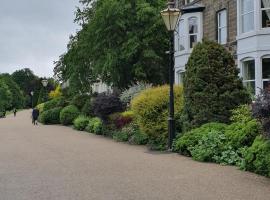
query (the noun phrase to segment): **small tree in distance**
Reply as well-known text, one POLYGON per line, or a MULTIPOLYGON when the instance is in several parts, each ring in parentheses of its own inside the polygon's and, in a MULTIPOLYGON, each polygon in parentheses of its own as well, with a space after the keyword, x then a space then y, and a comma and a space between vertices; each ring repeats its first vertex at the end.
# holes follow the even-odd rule
POLYGON ((184 97, 185 103, 183 115, 184 127, 186 129, 199 126, 205 123, 212 122, 219 122, 228 123, 231 114, 231 110, 242 104, 251 103, 250 95, 244 87, 241 80, 238 75, 239 71, 235 65, 235 62, 231 54, 222 46, 212 41, 203 41, 202 43, 198 43, 194 48, 192 53, 186 66, 186 71, 184 79, 184 97))

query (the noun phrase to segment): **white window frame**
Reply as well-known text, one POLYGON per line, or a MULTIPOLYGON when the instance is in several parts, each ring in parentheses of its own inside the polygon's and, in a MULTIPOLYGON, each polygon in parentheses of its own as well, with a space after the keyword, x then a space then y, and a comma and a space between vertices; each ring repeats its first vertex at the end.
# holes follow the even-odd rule
MULTIPOLYGON (((239 0, 240 4, 240 11, 239 9, 240 16, 239 14, 240 18, 240 32, 243 33, 247 33, 253 31, 254 31, 255 27, 255 8, 256 8, 255 4, 253 6, 253 10, 251 11, 245 12, 247 13, 242 13, 243 4, 243 0, 239 0), (244 31, 244 25, 243 20, 244 16, 251 14, 252 12, 253 14, 253 29, 246 31, 244 31)), ((254 3, 255 3, 255 0, 254 1, 254 3)))
POLYGON ((264 87, 264 82, 267 82, 265 81, 270 82, 270 76, 268 79, 264 79, 263 76, 263 59, 270 59, 270 55, 264 55, 266 56, 262 56, 261 59, 261 63, 262 77, 261 76, 262 82, 262 87, 264 87))
POLYGON ((177 72, 177 84, 179 85, 183 85, 183 79, 185 72, 186 71, 180 70, 178 71, 177 72))
POLYGON ((217 12, 217 27, 218 31, 217 29, 218 37, 218 43, 222 44, 226 44, 228 39, 228 22, 227 9, 224 9, 217 12), (225 20, 226 24, 223 26, 220 25, 221 23, 220 24, 221 20, 221 14, 224 13, 225 13, 225 20), (221 41, 222 36, 221 38, 222 31, 223 29, 227 30, 225 32, 226 36, 225 37, 225 41, 221 41))
POLYGON ((192 49, 193 49, 193 46, 191 46, 191 39, 190 41, 191 36, 196 36, 196 40, 197 42, 195 43, 198 43, 199 37, 199 30, 200 32, 199 28, 200 30, 199 19, 197 16, 192 16, 187 19, 188 27, 188 40, 189 48, 192 49), (189 33, 189 29, 190 23, 189 23, 192 18, 196 19, 197 32, 195 33, 189 33))
POLYGON ((266 8, 262 8, 262 4, 261 0, 260 1, 260 25, 262 29, 270 28, 270 26, 268 27, 263 27, 262 20, 263 11, 265 11, 269 10, 270 12, 270 6, 266 8))
POLYGON ((185 31, 186 33, 185 28, 185 23, 184 19, 180 19, 177 26, 176 41, 177 44, 175 45, 176 49, 176 51, 182 51, 186 50, 185 39, 186 36, 185 31), (180 47, 183 46, 183 48, 180 47))
POLYGON ((185 0, 185 4, 190 4, 191 3, 195 1, 193 0, 185 0))
POLYGON ((256 94, 256 59, 252 57, 247 57, 249 58, 245 58, 241 60, 241 68, 243 83, 244 86, 245 84, 246 83, 254 82, 254 94, 256 94), (254 61, 254 79, 250 79, 246 80, 244 78, 244 63, 248 61, 254 61))

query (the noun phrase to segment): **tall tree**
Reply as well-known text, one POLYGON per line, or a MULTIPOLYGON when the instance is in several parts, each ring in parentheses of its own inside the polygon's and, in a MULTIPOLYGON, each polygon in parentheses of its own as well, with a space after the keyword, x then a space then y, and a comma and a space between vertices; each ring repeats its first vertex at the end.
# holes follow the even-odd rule
POLYGON ((159 13, 161 9, 165 6, 166 0, 99 0, 93 1, 89 0, 81 1, 84 6, 84 9, 78 9, 75 21, 83 27, 70 41, 67 53, 61 56, 55 67, 55 74, 64 81, 69 80, 71 85, 73 84, 78 86, 83 85, 89 85, 98 79, 110 85, 122 88, 128 87, 131 84, 138 81, 143 81, 155 84, 162 84, 168 82, 167 62, 168 57, 165 53, 168 46, 168 35, 159 13))
POLYGON ((6 110, 10 108, 12 103, 12 96, 10 91, 7 85, 4 81, 5 80, 0 79, 0 112, 6 110))
POLYGON ((37 76, 28 68, 26 68, 19 70, 15 71, 12 75, 13 80, 17 83, 26 95, 28 94, 32 91, 37 87, 37 83, 39 80, 37 76))
POLYGON ((12 79, 11 75, 7 74, 0 74, 0 79, 2 79, 8 87, 12 97, 11 108, 24 108, 25 98, 22 91, 21 92, 20 88, 16 82, 12 79))

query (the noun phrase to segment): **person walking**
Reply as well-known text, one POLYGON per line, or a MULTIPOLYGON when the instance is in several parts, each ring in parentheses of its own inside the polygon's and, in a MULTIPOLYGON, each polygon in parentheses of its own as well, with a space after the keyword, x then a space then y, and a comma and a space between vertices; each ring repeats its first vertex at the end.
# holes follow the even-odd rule
POLYGON ((14 108, 13 113, 14 113, 14 117, 16 117, 17 110, 18 109, 14 108))
POLYGON ((39 110, 35 108, 34 108, 32 112, 32 124, 34 125, 38 125, 37 121, 39 116, 39 110))

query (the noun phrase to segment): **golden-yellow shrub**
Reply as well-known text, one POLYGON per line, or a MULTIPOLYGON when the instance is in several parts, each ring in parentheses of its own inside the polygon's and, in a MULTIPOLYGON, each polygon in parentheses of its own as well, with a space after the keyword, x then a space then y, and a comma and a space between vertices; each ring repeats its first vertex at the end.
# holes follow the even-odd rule
MULTIPOLYGON (((169 85, 165 85, 161 86, 147 89, 142 92, 136 97, 132 100, 131 105, 131 110, 133 111, 135 119, 139 126, 141 130, 146 133, 149 137, 149 144, 152 148, 157 149, 165 149, 167 144, 168 128, 169 99, 169 85)), ((174 90, 175 100, 175 113, 178 114, 182 111, 183 105, 183 90, 182 86, 175 86, 174 90)))

